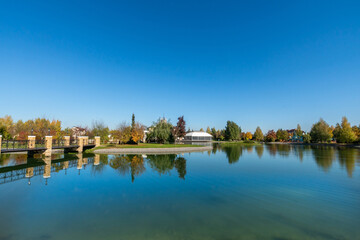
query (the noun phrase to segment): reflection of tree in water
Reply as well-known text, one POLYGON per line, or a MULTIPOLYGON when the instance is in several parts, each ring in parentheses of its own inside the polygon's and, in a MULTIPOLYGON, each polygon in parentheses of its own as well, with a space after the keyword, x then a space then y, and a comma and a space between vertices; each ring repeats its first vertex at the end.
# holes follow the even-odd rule
POLYGON ((267 144, 266 147, 267 150, 271 156, 276 156, 277 150, 277 145, 275 144, 267 144))
POLYGON ((217 151, 220 151, 221 149, 220 144, 216 143, 214 143, 213 146, 212 153, 215 155, 217 151))
POLYGON ((335 151, 333 147, 323 146, 315 146, 317 147, 312 147, 312 153, 317 164, 317 165, 325 171, 328 171, 332 165, 333 162, 335 158, 335 151))
POLYGON ((129 173, 130 172, 132 180, 133 183, 134 181, 136 176, 140 175, 141 174, 145 171, 144 160, 142 156, 140 155, 115 155, 109 162, 109 166, 117 170, 120 174, 125 175, 129 173))
POLYGON ((304 146, 293 146, 293 151, 296 157, 297 156, 300 160, 301 163, 303 161, 304 153, 304 146))
POLYGON ((185 179, 186 171, 186 159, 182 157, 178 157, 174 154, 170 154, 166 155, 151 155, 147 156, 148 162, 151 168, 158 172, 160 175, 165 174, 169 174, 171 170, 175 167, 178 173, 179 178, 184 179, 185 179))
POLYGON ((100 163, 97 165, 93 164, 91 168, 92 172, 95 174, 103 172, 104 169, 106 165, 108 165, 109 160, 108 159, 108 155, 106 154, 98 154, 98 155, 100 158, 100 163))
POLYGON ((254 146, 245 146, 246 149, 248 153, 252 153, 253 151, 254 146))
POLYGON ((353 172, 354 172, 357 154, 358 152, 358 150, 351 148, 340 148, 342 149, 338 149, 338 157, 340 165, 343 167, 345 166, 347 172, 349 177, 352 177, 353 172))
POLYGON ((148 155, 147 157, 150 167, 159 173, 159 175, 168 174, 174 167, 176 156, 175 154, 171 154, 167 155, 148 155))
POLYGON ((291 151, 291 146, 288 144, 278 144, 277 147, 277 153, 281 156, 289 156, 291 151))
POLYGON ((137 176, 141 174, 145 171, 144 160, 142 156, 140 155, 133 155, 131 159, 131 165, 130 163, 131 168, 131 172, 132 182, 134 182, 135 178, 135 176, 137 176))
POLYGON ((222 149, 225 153, 228 159, 228 162, 231 164, 238 162, 238 161, 242 155, 243 149, 241 145, 237 144, 231 144, 224 146, 222 149))
POLYGON ((13 160, 15 163, 16 164, 23 164, 27 162, 27 155, 25 154, 0 154, 0 166, 5 166, 9 165, 13 160))
POLYGON ((179 178, 184 179, 185 181, 186 169, 186 159, 182 157, 178 157, 175 161, 175 167, 177 170, 179 178))
POLYGON ((262 145, 258 145, 260 146, 255 146, 255 150, 258 157, 259 158, 261 158, 263 154, 264 150, 264 146, 262 145))

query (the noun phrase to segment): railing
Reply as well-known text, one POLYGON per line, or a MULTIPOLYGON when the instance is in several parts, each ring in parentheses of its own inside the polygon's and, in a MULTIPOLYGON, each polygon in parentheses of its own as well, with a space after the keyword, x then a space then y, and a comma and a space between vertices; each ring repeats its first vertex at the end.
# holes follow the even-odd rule
POLYGON ((35 148, 45 148, 46 147, 45 142, 45 140, 35 140, 35 148))
POLYGON ((95 139, 89 139, 88 142, 89 145, 95 144, 95 139))
POLYGON ((54 147, 58 147, 65 146, 65 140, 63 139, 56 139, 52 140, 52 146, 54 147))
POLYGON ((20 149, 27 149, 28 147, 28 140, 2 140, 1 147, 1 149, 7 150, 20 149))

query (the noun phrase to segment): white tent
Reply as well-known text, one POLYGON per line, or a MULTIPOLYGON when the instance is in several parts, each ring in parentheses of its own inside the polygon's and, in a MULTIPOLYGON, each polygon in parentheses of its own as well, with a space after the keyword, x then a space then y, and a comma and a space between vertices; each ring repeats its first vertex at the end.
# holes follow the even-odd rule
POLYGON ((190 132, 186 134, 184 140, 187 141, 212 141, 212 135, 205 132, 195 131, 197 132, 190 132))

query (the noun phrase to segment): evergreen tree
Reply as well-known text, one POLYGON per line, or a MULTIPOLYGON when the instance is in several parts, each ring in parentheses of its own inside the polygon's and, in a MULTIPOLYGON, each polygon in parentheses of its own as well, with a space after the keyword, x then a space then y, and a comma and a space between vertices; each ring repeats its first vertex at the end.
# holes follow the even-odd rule
POLYGON ((132 121, 131 128, 133 129, 135 126, 135 116, 133 112, 132 117, 132 121))
POLYGON ((225 130, 225 139, 231 141, 238 140, 240 139, 241 129, 235 122, 231 121, 227 121, 227 124, 225 130))

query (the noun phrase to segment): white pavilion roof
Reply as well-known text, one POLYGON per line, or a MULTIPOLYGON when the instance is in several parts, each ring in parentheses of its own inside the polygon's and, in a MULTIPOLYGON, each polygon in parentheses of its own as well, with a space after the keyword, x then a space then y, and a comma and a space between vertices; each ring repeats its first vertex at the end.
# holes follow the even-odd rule
POLYGON ((212 137, 212 135, 205 132, 195 131, 194 132, 190 132, 185 135, 186 136, 188 136, 193 137, 191 136, 200 137, 212 137))

